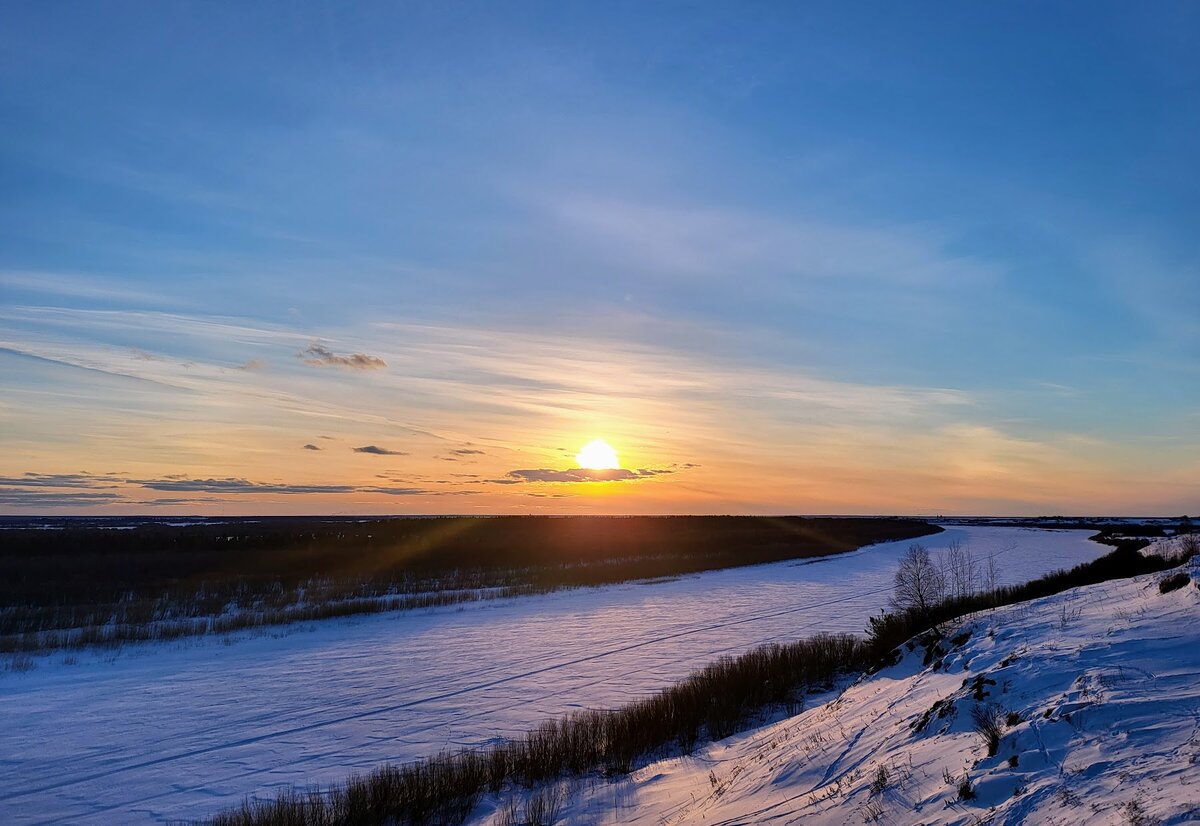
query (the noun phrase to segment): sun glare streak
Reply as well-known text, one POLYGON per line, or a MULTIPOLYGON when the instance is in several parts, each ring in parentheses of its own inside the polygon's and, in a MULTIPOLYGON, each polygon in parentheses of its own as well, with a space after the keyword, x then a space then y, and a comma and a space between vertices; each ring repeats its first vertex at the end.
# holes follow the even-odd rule
POLYGON ((617 451, 602 439, 596 439, 586 444, 576 456, 577 465, 581 468, 597 470, 619 469, 620 465, 617 451))

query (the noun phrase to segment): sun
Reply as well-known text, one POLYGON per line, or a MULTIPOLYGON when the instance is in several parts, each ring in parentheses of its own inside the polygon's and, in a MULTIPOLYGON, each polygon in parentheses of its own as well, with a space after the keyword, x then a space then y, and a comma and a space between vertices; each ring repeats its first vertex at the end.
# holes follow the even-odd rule
POLYGON ((598 470, 619 469, 620 465, 616 450, 603 439, 595 439, 584 446, 576 456, 578 467, 586 469, 598 470))

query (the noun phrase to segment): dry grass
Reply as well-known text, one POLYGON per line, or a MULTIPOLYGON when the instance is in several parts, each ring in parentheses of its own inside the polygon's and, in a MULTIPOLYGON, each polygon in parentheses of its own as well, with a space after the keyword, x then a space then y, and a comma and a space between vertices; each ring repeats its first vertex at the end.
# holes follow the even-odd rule
MULTIPOLYGON (((462 822, 486 791, 498 792, 508 784, 532 786, 562 777, 597 771, 608 774, 629 772, 637 762, 676 746, 689 751, 703 738, 722 739, 752 721, 765 707, 782 703, 798 690, 827 685, 840 674, 862 668, 867 650, 857 637, 824 635, 786 645, 767 645, 735 658, 722 658, 670 688, 616 710, 583 712, 546 722, 522 738, 486 750, 445 753, 428 760, 402 766, 385 766, 322 792, 291 790, 270 801, 246 801, 240 808, 220 814, 212 822, 214 826, 325 826, 335 824, 445 824, 462 822)), ((530 799, 542 818, 552 815, 553 801, 535 796, 530 799)))

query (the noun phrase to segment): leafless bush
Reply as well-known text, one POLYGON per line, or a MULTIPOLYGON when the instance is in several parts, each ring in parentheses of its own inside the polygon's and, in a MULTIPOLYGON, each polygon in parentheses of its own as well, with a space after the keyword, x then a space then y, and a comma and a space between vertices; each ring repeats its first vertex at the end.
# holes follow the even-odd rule
POLYGON ((503 806, 499 811, 497 819, 497 826, 521 826, 521 821, 517 797, 514 795, 508 798, 503 806))
POLYGON ((527 799, 525 805, 525 823, 529 826, 552 826, 559 818, 563 802, 563 797, 561 788, 555 784, 536 792, 527 799))
POLYGON ((1075 607, 1069 602, 1064 600, 1060 605, 1058 617, 1059 621, 1059 626, 1061 630, 1067 629, 1071 623, 1078 619, 1081 615, 1082 609, 1075 607))
POLYGON ((890 780, 890 776, 886 765, 880 763, 873 777, 870 787, 870 795, 875 796, 883 794, 889 786, 890 780))
POLYGON ((1181 563, 1189 560, 1200 554, 1200 534, 1194 533, 1188 533, 1178 536, 1175 541, 1176 549, 1176 555, 1181 563))
POLYGON ((1187 573, 1183 572, 1178 572, 1159 581, 1158 586, 1160 593, 1164 594, 1182 588, 1190 583, 1191 579, 1187 573))
POLYGON ((976 795, 974 787, 971 783, 968 775, 964 774, 957 786, 958 799, 962 801, 968 801, 974 799, 976 795))
POLYGON ((972 709, 972 718, 974 729, 980 736, 987 747, 989 756, 994 756, 997 752, 1000 740, 1003 733, 1006 713, 997 703, 988 703, 976 706, 972 709))
POLYGON ((1121 809, 1129 826, 1158 826, 1160 821, 1147 813, 1142 806, 1141 800, 1133 799, 1124 804, 1121 809))

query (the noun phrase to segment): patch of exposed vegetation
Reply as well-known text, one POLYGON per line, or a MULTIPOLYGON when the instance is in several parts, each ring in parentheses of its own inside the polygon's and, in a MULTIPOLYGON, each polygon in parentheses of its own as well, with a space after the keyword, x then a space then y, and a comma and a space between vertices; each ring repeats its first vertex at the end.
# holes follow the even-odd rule
POLYGON ((1178 572, 1159 581, 1158 586, 1160 593, 1164 594, 1184 587, 1191 582, 1190 576, 1184 572, 1178 572))

